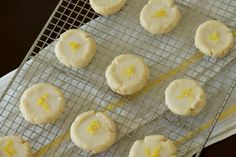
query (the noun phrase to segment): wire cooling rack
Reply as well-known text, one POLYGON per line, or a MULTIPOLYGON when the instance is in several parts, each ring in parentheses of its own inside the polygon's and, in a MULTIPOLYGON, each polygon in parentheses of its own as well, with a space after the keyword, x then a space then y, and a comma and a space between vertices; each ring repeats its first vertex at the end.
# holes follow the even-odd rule
POLYGON ((125 7, 118 13, 109 17, 100 17, 91 9, 88 0, 61 0, 20 66, 10 84, 1 97, 0 108, 0 136, 16 134, 20 135, 30 143, 36 156, 94 156, 79 149, 69 140, 69 131, 70 125, 78 114, 88 110, 104 111, 111 115, 117 126, 118 137, 116 143, 107 151, 96 156, 127 156, 134 141, 150 134, 162 134, 176 142, 179 156, 186 156, 192 152, 200 153, 206 143, 215 124, 235 85, 236 70, 232 68, 236 55, 235 44, 229 55, 221 59, 204 56, 194 47, 194 36, 197 26, 208 19, 218 19, 232 28, 236 27, 236 2, 232 0, 175 0, 183 16, 179 24, 171 33, 160 36, 152 36, 139 25, 139 13, 147 0, 129 0, 125 7), (38 82, 50 82, 63 90, 66 100, 66 106, 64 114, 54 124, 46 125, 34 125, 24 121, 18 107, 20 97, 26 88, 38 82), (105 70, 114 57, 123 53, 132 53, 142 56, 150 68, 151 76, 147 86, 139 93, 132 96, 120 96, 111 91, 107 85, 104 76, 105 70), (98 48, 96 55, 88 67, 78 70, 66 67, 59 63, 54 54, 55 43, 61 33, 69 29, 78 27, 91 33, 97 42, 98 48), (184 117, 175 115, 168 110, 164 104, 164 91, 169 82, 175 79, 184 77, 199 80, 207 94, 207 105, 201 113, 194 117, 184 117))

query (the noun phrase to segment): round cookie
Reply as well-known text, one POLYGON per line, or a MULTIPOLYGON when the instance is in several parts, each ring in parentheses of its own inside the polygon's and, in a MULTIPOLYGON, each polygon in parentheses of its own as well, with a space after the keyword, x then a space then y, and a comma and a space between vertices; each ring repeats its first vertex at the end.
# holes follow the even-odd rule
POLYGON ((221 22, 214 20, 208 20, 200 25, 197 29, 195 36, 195 46, 203 53, 209 56, 218 57, 222 57, 226 55, 232 47, 233 45, 233 35, 231 30, 225 25, 221 22))
POLYGON ((130 95, 135 93, 139 91, 145 86, 147 81, 149 77, 149 69, 147 65, 141 57, 135 55, 125 54, 124 55, 120 55, 116 57, 108 67, 105 73, 106 79, 109 86, 113 91, 119 94, 124 95, 130 95))
POLYGON ((72 124, 71 126, 70 133, 72 141, 79 147, 84 150, 96 154, 94 153, 99 153, 106 150, 107 149, 115 142, 116 136, 116 130, 115 125, 111 118, 107 115, 104 113, 100 112, 96 113, 93 111, 89 111, 79 115, 72 124))
POLYGON ((127 1, 128 0, 90 0, 90 4, 93 9, 95 12, 100 14, 106 16, 114 14, 122 9, 127 1))
POLYGON ((21 138, 17 136, 7 136, 3 137, 0 137, 0 156, 3 157, 32 157, 32 151, 30 145, 25 141, 21 138))
POLYGON ((179 79, 172 81, 166 89, 165 94, 165 101, 167 106, 173 113, 184 116, 191 116, 195 115, 201 111, 205 105, 206 103, 206 96, 204 91, 201 87, 197 81, 188 79, 179 79))
POLYGON ((45 124, 54 122, 63 112, 64 110, 65 102, 63 94, 60 89, 53 85, 46 83, 40 83, 32 86, 25 90, 20 100, 20 109, 24 118, 28 121, 35 124, 45 124))
POLYGON ((96 52, 96 44, 93 38, 86 32, 80 29, 70 29, 60 35, 59 41, 56 44, 55 49, 55 53, 57 57, 60 62, 68 67, 79 68, 81 68, 87 66, 90 62, 94 56, 96 52))
POLYGON ((177 157, 177 152, 175 144, 170 140, 164 136, 160 135, 149 135, 151 136, 146 136, 143 140, 139 140, 135 141, 135 142, 130 150, 129 155, 129 157, 177 157))
POLYGON ((169 32, 174 28, 176 27, 179 22, 181 16, 177 6, 176 6, 172 0, 149 0, 148 2, 143 8, 140 14, 140 22, 143 28, 150 32, 151 34, 155 34, 156 35, 165 33, 169 32))

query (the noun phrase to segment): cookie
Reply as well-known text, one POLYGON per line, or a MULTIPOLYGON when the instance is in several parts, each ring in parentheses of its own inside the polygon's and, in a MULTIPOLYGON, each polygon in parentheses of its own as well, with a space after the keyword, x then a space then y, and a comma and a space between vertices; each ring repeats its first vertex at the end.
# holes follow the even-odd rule
POLYGON ((28 121, 34 124, 45 124, 54 122, 63 112, 64 110, 65 102, 63 94, 61 90, 55 86, 47 83, 40 83, 32 86, 25 90, 20 100, 20 109, 24 118, 28 121))
POLYGON ((102 112, 95 113, 94 111, 89 111, 79 115, 74 121, 71 126, 70 133, 72 141, 80 148, 88 152, 94 153, 99 153, 106 150, 115 142, 116 136, 116 130, 115 125, 111 118, 109 116, 102 112))
POLYGON ((6 136, 4 137, 0 137, 0 156, 3 157, 32 157, 32 151, 30 145, 28 143, 18 136, 6 136))
POLYGON ((60 37, 55 47, 55 53, 57 57, 60 62, 68 67, 79 68, 81 68, 87 66, 90 62, 94 56, 96 52, 96 44, 94 40, 89 33, 86 32, 80 29, 70 29, 60 35, 60 37))
POLYGON ((128 54, 124 54, 116 57, 108 67, 105 73, 106 79, 109 86, 113 91, 119 94, 124 95, 130 95, 135 93, 139 91, 145 86, 147 81, 149 77, 149 69, 147 65, 141 57, 134 55, 128 54))
POLYGON ((142 27, 152 34, 156 35, 165 33, 169 32, 176 27, 179 22, 181 16, 177 6, 176 6, 172 0, 149 0, 148 2, 143 8, 140 14, 140 22, 142 27))
POLYGON ((206 96, 204 91, 201 87, 199 83, 197 81, 188 79, 179 79, 172 81, 166 89, 165 94, 165 101, 167 106, 173 113, 184 116, 193 116, 200 112, 204 107, 206 103, 206 96))
POLYGON ((228 54, 233 45, 233 34, 232 32, 226 25, 219 21, 213 20, 209 20, 203 23, 197 28, 195 36, 195 45, 200 51, 206 55, 214 57, 223 57, 227 54, 228 54))
POLYGON ((135 141, 135 142, 131 148, 130 152, 129 153, 129 157, 177 157, 177 152, 175 144, 170 140, 164 136, 160 135, 149 135, 151 136, 146 136, 143 140, 139 140, 135 141))
POLYGON ((126 4, 127 0, 90 0, 90 4, 93 9, 95 12, 105 16, 111 15, 116 13, 121 10, 124 6, 126 4))

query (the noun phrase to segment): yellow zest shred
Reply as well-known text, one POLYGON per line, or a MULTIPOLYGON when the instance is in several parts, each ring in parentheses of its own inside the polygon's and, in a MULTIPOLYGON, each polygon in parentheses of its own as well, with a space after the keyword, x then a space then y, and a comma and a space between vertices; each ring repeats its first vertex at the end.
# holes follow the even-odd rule
POLYGON ((149 157, 151 153, 150 154, 150 149, 151 148, 147 147, 145 149, 145 155, 148 157, 149 157))
POLYGON ((150 157, 159 157, 160 155, 160 147, 159 146, 155 148, 150 157))
POLYGON ((180 93, 181 94, 176 97, 179 99, 181 99, 187 97, 189 98, 190 102, 192 102, 194 94, 193 96, 193 89, 191 88, 186 88, 180 93))
POLYGON ((218 42, 220 38, 219 33, 217 32, 215 32, 209 35, 208 36, 209 39, 215 42, 218 42))
POLYGON ((37 101, 40 106, 46 111, 49 112, 49 105, 47 103, 48 94, 46 94, 42 96, 37 100, 39 101, 37 101))
POLYGON ((13 145, 13 141, 11 140, 9 140, 5 146, 1 148, 3 152, 8 156, 6 157, 13 157, 11 156, 16 154, 16 152, 13 145))
POLYGON ((73 41, 69 43, 69 45, 73 52, 75 52, 80 48, 80 44, 77 42, 73 41))
POLYGON ((128 68, 124 68, 123 71, 123 75, 128 77, 129 79, 135 72, 135 66, 134 65, 130 65, 128 68))
POLYGON ((145 150, 145 155, 148 157, 160 157, 160 146, 157 146, 151 153, 151 151, 149 147, 146 147, 145 150))
POLYGON ((160 9, 156 12, 154 16, 157 17, 166 17, 167 15, 167 13, 165 9, 162 8, 160 9))
POLYGON ((96 132, 101 126, 100 122, 98 120, 95 120, 91 121, 87 128, 87 132, 91 135, 94 135, 96 132))

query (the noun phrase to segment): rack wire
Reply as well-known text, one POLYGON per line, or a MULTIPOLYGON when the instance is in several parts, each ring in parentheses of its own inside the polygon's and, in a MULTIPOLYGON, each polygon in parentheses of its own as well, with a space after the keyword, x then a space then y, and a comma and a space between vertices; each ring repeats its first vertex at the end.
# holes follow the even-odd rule
POLYGON ((194 47, 194 36, 197 26, 208 19, 218 19, 232 28, 236 28, 236 2, 232 0, 176 0, 182 15, 182 19, 176 29, 166 35, 158 36, 151 35, 142 28, 139 23, 139 13, 147 0, 129 0, 124 8, 118 13, 109 17, 101 17, 92 10, 87 0, 61 0, 26 56, 6 90, 1 97, 0 108, 0 136, 18 134, 28 140, 37 156, 94 156, 77 148, 68 138, 70 125, 78 114, 88 110, 104 111, 111 115, 117 126, 118 136, 116 143, 107 151, 96 156, 128 156, 129 150, 135 140, 140 139, 147 135, 154 134, 162 134, 176 142, 179 156, 186 156, 193 151, 200 153, 207 141, 211 132, 235 85, 236 70, 231 67, 235 64, 236 57, 235 44, 229 55, 221 59, 204 56, 194 47), (33 125, 24 120, 19 110, 19 100, 24 90, 34 84, 41 82, 50 82, 63 90, 66 100, 66 106, 64 114, 54 124, 46 125, 33 125), (132 96, 121 96, 111 91, 105 81, 104 73, 106 68, 114 57, 123 53, 132 53, 142 56, 150 67, 151 77, 146 87, 139 93, 132 96), (55 43, 61 33, 69 29, 78 27, 92 34, 96 41, 98 48, 96 55, 88 67, 81 69, 68 68, 59 63, 54 54, 55 43), (164 104, 164 91, 169 82, 174 79, 183 77, 198 80, 207 93, 207 105, 201 113, 194 117, 184 117, 175 115, 168 110, 164 104))

